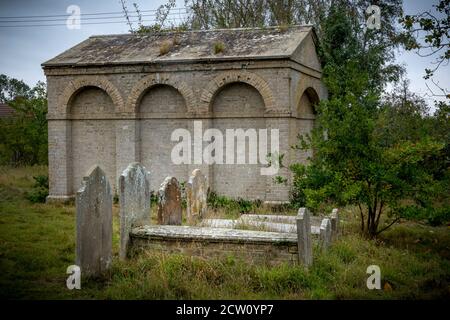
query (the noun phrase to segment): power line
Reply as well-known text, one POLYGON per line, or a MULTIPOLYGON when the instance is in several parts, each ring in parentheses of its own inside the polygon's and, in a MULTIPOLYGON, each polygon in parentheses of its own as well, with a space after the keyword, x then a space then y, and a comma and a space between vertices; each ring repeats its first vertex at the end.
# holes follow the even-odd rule
MULTIPOLYGON (((70 16, 66 18, 56 19, 52 19, 30 20, 18 20, 0 21, 0 23, 28 23, 43 22, 64 21, 68 21, 66 20, 70 18, 70 16)), ((96 17, 80 18, 81 21, 88 20, 95 20, 116 19, 123 19, 126 17, 123 15, 121 16, 96 17)), ((155 17, 158 15, 154 14, 144 14, 140 16, 138 15, 131 15, 127 16, 130 18, 149 17, 155 17)), ((188 14, 186 13, 188 12, 182 13, 177 13, 173 12, 175 13, 169 13, 168 16, 179 15, 179 16, 188 14)))
MULTIPOLYGON (((0 19, 19 19, 38 18, 44 18, 65 17, 69 17, 73 14, 58 14, 56 15, 45 15, 23 16, 0 16, 0 19)), ((98 13, 82 13, 81 16, 90 16, 101 15, 124 14, 124 12, 100 12, 98 13)), ((171 8, 170 11, 179 11, 183 10, 187 11, 189 9, 186 7, 181 7, 177 8, 171 8)), ((139 12, 157 12, 158 10, 159 9, 155 9, 151 10, 139 10, 139 12)), ((136 10, 132 10, 130 11, 134 11, 136 10)))
MULTIPOLYGON (((67 26, 67 24, 63 24, 59 23, 60 24, 45 24, 25 25, 0 25, 0 28, 29 27, 41 27, 62 26, 67 26)), ((96 22, 80 23, 80 25, 92 25, 111 24, 116 24, 121 23, 125 24, 129 23, 125 20, 123 21, 116 21, 96 22)), ((147 22, 151 22, 153 23, 158 21, 154 20, 146 20, 138 21, 140 20, 133 21, 129 21, 132 23, 136 23, 143 22, 141 23, 147 22)), ((174 20, 184 21, 183 20, 182 18, 177 18, 173 17, 168 20, 168 22, 174 22, 174 20)))

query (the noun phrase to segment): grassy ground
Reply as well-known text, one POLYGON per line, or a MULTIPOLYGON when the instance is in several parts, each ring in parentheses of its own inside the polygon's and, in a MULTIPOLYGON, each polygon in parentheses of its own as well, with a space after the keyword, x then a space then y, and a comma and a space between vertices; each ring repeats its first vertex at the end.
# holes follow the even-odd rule
POLYGON ((411 222, 405 222, 395 226, 376 241, 365 239, 358 234, 358 222, 356 214, 351 210, 344 210, 344 234, 326 254, 315 251, 314 264, 309 270, 285 265, 273 268, 246 264, 233 258, 206 261, 194 258, 176 255, 159 255, 147 253, 136 256, 126 262, 118 262, 118 226, 117 207, 114 211, 114 262, 111 272, 102 279, 83 281, 81 290, 67 290, 65 284, 67 267, 74 262, 75 240, 75 211, 73 206, 38 204, 32 204, 23 197, 33 184, 32 176, 46 172, 45 166, 19 169, 0 168, 0 298, 37 299, 245 299, 352 299, 413 299, 450 298, 450 233, 448 227, 433 227, 411 222), (383 290, 368 290, 366 286, 366 267, 375 264, 381 267, 383 290))

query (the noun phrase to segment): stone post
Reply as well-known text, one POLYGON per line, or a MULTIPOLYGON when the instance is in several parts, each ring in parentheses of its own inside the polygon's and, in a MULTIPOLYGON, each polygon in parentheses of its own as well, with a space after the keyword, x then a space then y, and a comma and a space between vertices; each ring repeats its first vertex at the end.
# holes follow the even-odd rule
POLYGON ((332 241, 333 241, 337 240, 340 231, 339 228, 340 221, 339 216, 339 209, 335 208, 334 208, 330 216, 331 221, 331 225, 332 241))
POLYGON ((112 258, 112 196, 110 184, 103 170, 100 167, 96 166, 89 170, 88 175, 83 178, 82 185, 76 195, 76 213, 77 221, 76 230, 77 234, 76 245, 76 263, 81 269, 82 276, 98 276, 105 272, 110 266, 112 258))
POLYGON ((320 236, 319 234, 321 246, 323 250, 327 250, 329 247, 331 243, 331 224, 330 219, 327 218, 323 219, 320 228, 320 236))
POLYGON ((306 208, 300 208, 296 220, 297 228, 298 244, 298 248, 299 262, 303 264, 307 267, 311 265, 313 260, 312 251, 311 233, 310 216, 309 210, 306 208))

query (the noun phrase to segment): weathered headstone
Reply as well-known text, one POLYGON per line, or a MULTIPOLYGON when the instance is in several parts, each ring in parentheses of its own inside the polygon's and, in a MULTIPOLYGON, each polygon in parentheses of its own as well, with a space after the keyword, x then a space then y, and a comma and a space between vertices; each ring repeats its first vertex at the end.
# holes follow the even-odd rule
POLYGON ((207 185, 206 178, 199 169, 195 169, 192 173, 186 185, 187 214, 187 217, 190 218, 196 217, 201 218, 205 215, 207 207, 207 192, 208 188, 207 185))
POLYGON ((162 184, 158 192, 158 223, 165 225, 181 225, 182 221, 181 194, 179 183, 175 177, 167 177, 162 184))
POLYGON ((76 247, 76 263, 81 269, 83 276, 99 276, 110 267, 112 256, 112 198, 111 187, 105 174, 100 167, 96 166, 89 170, 88 175, 83 178, 82 185, 76 195, 77 232, 76 247))
POLYGON ((339 235, 339 226, 340 222, 339 215, 339 209, 335 208, 334 208, 330 216, 331 222, 331 231, 332 235, 331 236, 333 241, 337 240, 337 239, 339 235))
POLYGON ((327 250, 331 243, 331 224, 330 219, 326 218, 324 220, 323 218, 320 228, 320 233, 319 238, 320 236, 320 241, 321 245, 324 250, 327 250))
POLYGON ((313 260, 312 251, 311 233, 310 216, 309 210, 306 208, 300 208, 296 219, 297 229, 298 244, 298 248, 299 262, 303 264, 307 267, 311 265, 313 260))
POLYGON ((123 172, 119 178, 119 192, 120 214, 120 258, 125 260, 128 251, 129 235, 132 228, 150 223, 150 212, 151 212, 149 172, 140 163, 131 163, 123 172))

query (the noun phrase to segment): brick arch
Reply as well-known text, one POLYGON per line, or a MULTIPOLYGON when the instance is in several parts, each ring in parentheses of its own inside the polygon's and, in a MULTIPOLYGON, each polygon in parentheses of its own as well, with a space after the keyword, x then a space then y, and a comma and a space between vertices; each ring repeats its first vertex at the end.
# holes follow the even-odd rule
POLYGON ((229 72, 224 72, 213 79, 203 91, 200 99, 202 112, 207 112, 211 111, 211 104, 215 96, 219 91, 222 88, 228 84, 242 82, 250 85, 256 89, 261 95, 264 101, 266 112, 270 112, 276 109, 275 102, 272 91, 266 81, 261 77, 254 73, 246 71, 231 71, 229 72))
POLYGON ((118 89, 105 77, 98 76, 96 77, 81 77, 71 81, 69 83, 64 90, 60 98, 60 106, 62 106, 64 114, 69 114, 68 110, 69 104, 73 96, 79 91, 83 88, 88 87, 96 87, 101 89, 107 93, 110 97, 113 102, 116 111, 123 109, 123 100, 121 95, 118 89))
POLYGON ((138 112, 138 105, 140 100, 147 90, 152 87, 158 85, 166 85, 170 86, 174 88, 181 94, 185 101, 187 110, 190 113, 193 109, 195 104, 193 91, 183 82, 175 79, 171 75, 167 74, 160 74, 158 73, 149 75, 141 79, 132 89, 129 95, 126 106, 128 112, 138 112))
POLYGON ((317 111, 315 107, 320 101, 319 95, 315 89, 311 87, 307 87, 303 92, 300 97, 300 99, 297 105, 297 116, 299 116, 298 111, 300 107, 301 97, 302 99, 303 95, 306 95, 309 100, 312 107, 312 111, 315 115, 317 112, 317 111))
POLYGON ((325 99, 326 95, 323 85, 320 80, 302 76, 302 77, 297 86, 295 94, 295 103, 294 107, 295 111, 293 109, 294 114, 297 114, 297 109, 303 94, 307 94, 308 97, 313 104, 319 103, 321 100, 325 99))

